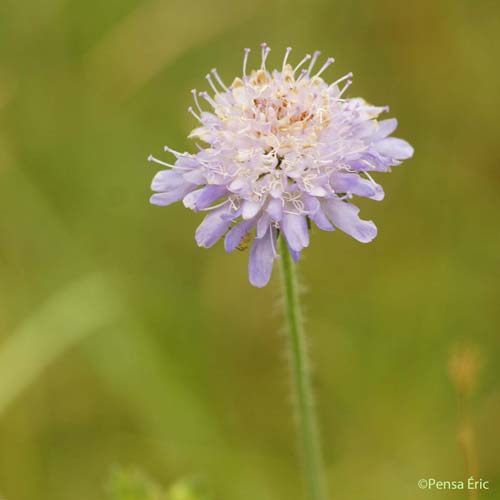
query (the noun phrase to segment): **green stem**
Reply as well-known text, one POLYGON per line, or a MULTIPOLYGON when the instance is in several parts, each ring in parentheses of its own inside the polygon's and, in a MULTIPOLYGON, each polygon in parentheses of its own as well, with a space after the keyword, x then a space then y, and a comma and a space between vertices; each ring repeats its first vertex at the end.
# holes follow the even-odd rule
POLYGON ((300 446, 302 454, 306 486, 309 500, 326 500, 327 496, 324 469, 314 408, 314 402, 306 344, 302 322, 297 279, 295 265, 289 252, 285 239, 281 235, 280 240, 280 248, 283 291, 285 303, 286 326, 292 375, 292 383, 297 415, 300 446))

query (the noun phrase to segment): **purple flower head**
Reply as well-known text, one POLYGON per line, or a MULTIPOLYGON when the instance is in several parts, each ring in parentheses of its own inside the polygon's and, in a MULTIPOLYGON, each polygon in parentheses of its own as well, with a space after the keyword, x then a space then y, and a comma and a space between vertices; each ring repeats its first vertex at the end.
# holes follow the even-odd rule
POLYGON ((389 109, 370 105, 362 98, 344 98, 352 74, 348 74, 328 85, 321 76, 334 59, 328 58, 318 71, 314 70, 319 54, 307 55, 294 67, 287 62, 292 49, 287 48, 281 70, 266 70, 266 61, 271 49, 263 43, 260 69, 246 72, 250 49, 245 49, 242 77, 237 77, 228 88, 214 69, 206 77, 212 93, 192 91, 195 107, 188 110, 200 124, 189 135, 203 142, 197 153, 179 153, 169 148, 164 149, 175 157, 173 165, 150 156, 150 160, 169 168, 157 173, 153 180, 151 203, 163 206, 182 200, 185 206, 195 211, 206 211, 207 215, 196 231, 195 239, 200 247, 210 247, 223 237, 227 253, 250 244, 249 279, 254 286, 261 287, 268 283, 277 254, 277 237, 284 237, 294 260, 299 259, 302 250, 309 245, 309 228, 311 223, 326 231, 341 230, 363 243, 371 242, 377 234, 375 223, 358 218, 359 210, 351 201, 355 195, 382 201, 385 191, 372 179, 371 172, 386 172, 413 155, 413 149, 406 141, 388 136, 398 127, 395 118, 378 121, 378 116, 389 109))

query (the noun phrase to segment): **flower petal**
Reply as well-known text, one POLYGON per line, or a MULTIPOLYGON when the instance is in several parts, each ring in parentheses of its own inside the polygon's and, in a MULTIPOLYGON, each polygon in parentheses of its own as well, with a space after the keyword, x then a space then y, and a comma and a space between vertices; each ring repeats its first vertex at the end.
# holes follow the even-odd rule
POLYGON ((245 200, 242 204, 242 215, 243 219, 250 219, 252 218, 258 213, 262 206, 262 204, 258 202, 256 202, 245 200))
POLYGON ((290 247, 287 243, 287 247, 289 252, 291 256, 293 261, 296 263, 299 261, 301 254, 301 252, 298 252, 290 248, 290 247))
POLYGON ((384 156, 396 159, 401 160, 407 159, 413 156, 414 150, 412 146, 409 143, 402 139, 391 137, 389 137, 375 143, 374 146, 377 151, 384 156))
POLYGON ((196 242, 201 247, 209 248, 215 244, 224 234, 231 225, 231 220, 223 216, 228 213, 229 208, 225 206, 210 212, 197 229, 195 235, 196 242))
POLYGON ((349 159, 348 163, 350 169, 357 171, 377 171, 386 172, 390 170, 390 166, 395 165, 400 163, 395 160, 381 155, 373 149, 371 152, 366 152, 356 158, 349 159))
POLYGON ((320 203, 318 199, 305 193, 303 193, 301 197, 304 207, 305 210, 308 214, 310 216, 315 213, 320 209, 320 203))
POLYGON ((188 194, 183 200, 184 206, 193 210, 198 211, 207 208, 214 202, 226 194, 227 194, 227 190, 225 186, 213 185, 208 185, 201 189, 199 189, 188 194))
POLYGON ((374 140, 379 140, 384 138, 388 136, 394 132, 397 128, 398 122, 396 118, 393 118, 384 120, 378 122, 378 127, 375 132, 372 138, 374 140))
POLYGON ((198 170, 192 170, 184 173, 184 177, 186 181, 199 185, 202 185, 206 183, 206 178, 202 171, 198 170))
POLYGON ((251 248, 249 262, 249 280, 252 285, 260 288, 267 285, 271 276, 275 255, 274 251, 275 239, 275 232, 271 227, 262 239, 255 239, 251 248))
POLYGON ((243 239, 252 229, 256 222, 255 218, 248 220, 244 220, 237 224, 227 233, 225 237, 224 244, 225 250, 229 253, 234 251, 240 244, 243 239))
POLYGON ((271 217, 274 221, 280 221, 282 217, 283 209, 282 203, 281 199, 272 199, 271 200, 268 204, 266 211, 271 217))
POLYGON ((283 233, 290 248, 298 252, 309 245, 309 233, 305 216, 287 213, 283 215, 282 226, 283 233))
POLYGON ((181 172, 170 169, 168 170, 162 170, 157 172, 152 180, 151 189, 156 192, 163 192, 170 191, 186 183, 186 182, 181 172))
POLYGON ((377 229, 375 225, 372 221, 365 221, 358 218, 359 208, 354 205, 345 202, 338 199, 331 199, 324 203, 323 207, 331 221, 340 229, 362 243, 367 243, 373 240, 377 234, 377 229))
POLYGON ((360 175, 351 173, 334 173, 331 177, 331 184, 337 193, 349 193, 377 200, 383 199, 384 195, 382 187, 375 183, 367 179, 362 178, 360 175))
POLYGON ((264 237, 268 229, 271 222, 271 220, 270 216, 266 213, 265 213, 258 219, 256 233, 256 238, 260 239, 260 238, 264 237))
POLYGON ((171 190, 166 192, 153 194, 150 198, 150 203, 155 205, 162 206, 167 206, 175 202, 179 201, 196 187, 192 184, 185 183, 171 190))
POLYGON ((315 223, 320 229, 327 231, 334 231, 335 228, 334 228, 330 222, 322 209, 320 207, 314 214, 310 214, 309 216, 315 223))

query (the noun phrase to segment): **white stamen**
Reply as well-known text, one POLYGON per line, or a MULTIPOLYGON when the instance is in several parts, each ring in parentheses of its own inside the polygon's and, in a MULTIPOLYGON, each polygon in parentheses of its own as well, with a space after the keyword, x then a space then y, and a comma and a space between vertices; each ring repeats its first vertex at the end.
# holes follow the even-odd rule
POLYGON ((351 85, 353 83, 352 80, 348 80, 342 89, 336 97, 336 99, 340 99, 341 97, 344 93, 351 85))
POLYGON ((307 54, 299 63, 294 69, 293 72, 294 75, 298 69, 307 61, 312 58, 310 54, 307 54))
POLYGON ((292 50, 292 48, 291 47, 287 47, 283 61, 282 70, 283 71, 285 70, 285 66, 286 66, 289 55, 292 50))
POLYGON ((298 82, 309 72, 305 69, 302 69, 301 72, 300 76, 298 77, 297 82, 298 82))
POLYGON ((302 212, 304 211, 304 205, 302 201, 303 200, 298 199, 294 199, 292 203, 293 204, 295 209, 297 209, 297 211, 302 212))
POLYGON ((193 96, 196 106, 200 113, 204 112, 203 111, 201 108, 199 103, 196 89, 192 89, 191 92, 193 96))
POLYGON ((231 207, 231 208, 233 211, 237 211, 239 209, 240 205, 240 201, 239 197, 235 196, 229 196, 228 200, 229 200, 231 207))
POLYGON ((350 72, 337 80, 331 84, 330 85, 329 87, 332 88, 334 87, 345 80, 352 77, 354 73, 350 72))
POLYGON ((261 64, 261 69, 264 70, 266 69, 265 62, 266 64, 266 60, 271 50, 265 42, 261 44, 261 51, 262 49, 261 56, 262 61, 261 64))
POLYGON ((187 152, 181 153, 175 150, 174 150, 168 146, 164 146, 164 151, 170 153, 176 157, 176 158, 183 157, 188 157, 190 156, 187 152))
POLYGON ((315 51, 307 71, 308 75, 310 75, 313 68, 318 58, 321 53, 320 51, 315 51))
POLYGON ((251 50, 250 48, 245 48, 244 51, 243 70, 243 76, 246 77, 246 72, 248 57, 251 50))
POLYGON ((269 231, 273 256, 275 259, 277 256, 277 252, 275 247, 274 234, 272 227, 271 227, 268 229, 269 231))
POLYGON ((206 92, 199 92, 199 96, 205 99, 210 104, 215 108, 217 105, 213 98, 206 92))
POLYGON ((206 78, 210 85, 213 91, 217 94, 219 94, 219 92, 215 85, 214 84, 211 78, 211 75, 207 73, 206 78))
POLYGON ((166 162, 164 162, 156 158, 152 155, 149 155, 148 160, 150 162, 151 162, 167 167, 172 168, 176 167, 175 166, 166 162))
POLYGON ((372 177, 368 172, 365 171, 363 172, 366 176, 371 182, 374 185, 372 186, 377 186, 377 184, 372 177))
POLYGON ((216 69, 215 68, 211 70, 211 72, 214 76, 221 87, 227 92, 229 91, 228 87, 226 86, 220 77, 216 69))
POLYGON ((221 207, 225 205, 231 201, 228 199, 226 199, 226 200, 218 204, 204 209, 200 209, 200 211, 210 211, 221 207))
POLYGON ((330 57, 331 58, 328 58, 324 65, 321 68, 321 69, 313 76, 317 78, 318 77, 334 62, 334 58, 330 57))
POLYGON ((200 116, 196 113, 192 107, 191 106, 188 108, 188 112, 192 114, 200 123, 203 123, 200 116))

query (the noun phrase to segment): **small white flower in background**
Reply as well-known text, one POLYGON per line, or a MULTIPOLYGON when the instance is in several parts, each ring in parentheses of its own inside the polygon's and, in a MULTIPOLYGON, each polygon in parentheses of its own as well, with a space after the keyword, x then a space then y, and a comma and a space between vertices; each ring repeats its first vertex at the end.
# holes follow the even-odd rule
POLYGON ((149 156, 150 160, 169 168, 157 173, 153 180, 151 203, 164 206, 180 200, 191 210, 209 212, 195 233, 198 246, 211 247, 224 236, 225 251, 232 252, 244 242, 250 242, 249 279, 254 286, 262 287, 268 283, 277 253, 277 237, 284 237, 295 261, 309 244, 309 226, 311 221, 323 230, 333 231, 336 227, 363 243, 369 242, 378 234, 374 222, 361 220, 358 216, 359 209, 351 202, 354 195, 382 201, 384 195, 383 188, 372 179, 371 172, 385 172, 413 155, 413 149, 405 140, 389 137, 398 125, 395 118, 378 121, 378 116, 389 108, 372 106, 361 98, 345 98, 353 74, 348 74, 329 84, 321 77, 333 61, 332 57, 316 70, 319 52, 306 56, 294 67, 288 63, 291 49, 287 48, 281 68, 271 72, 265 67, 270 48, 262 43, 260 69, 247 72, 250 49, 245 49, 242 75, 227 86, 214 69, 206 77, 213 93, 192 91, 195 107, 188 109, 200 124, 189 136, 204 142, 197 153, 181 153, 166 147, 176 160, 170 164, 149 156))

